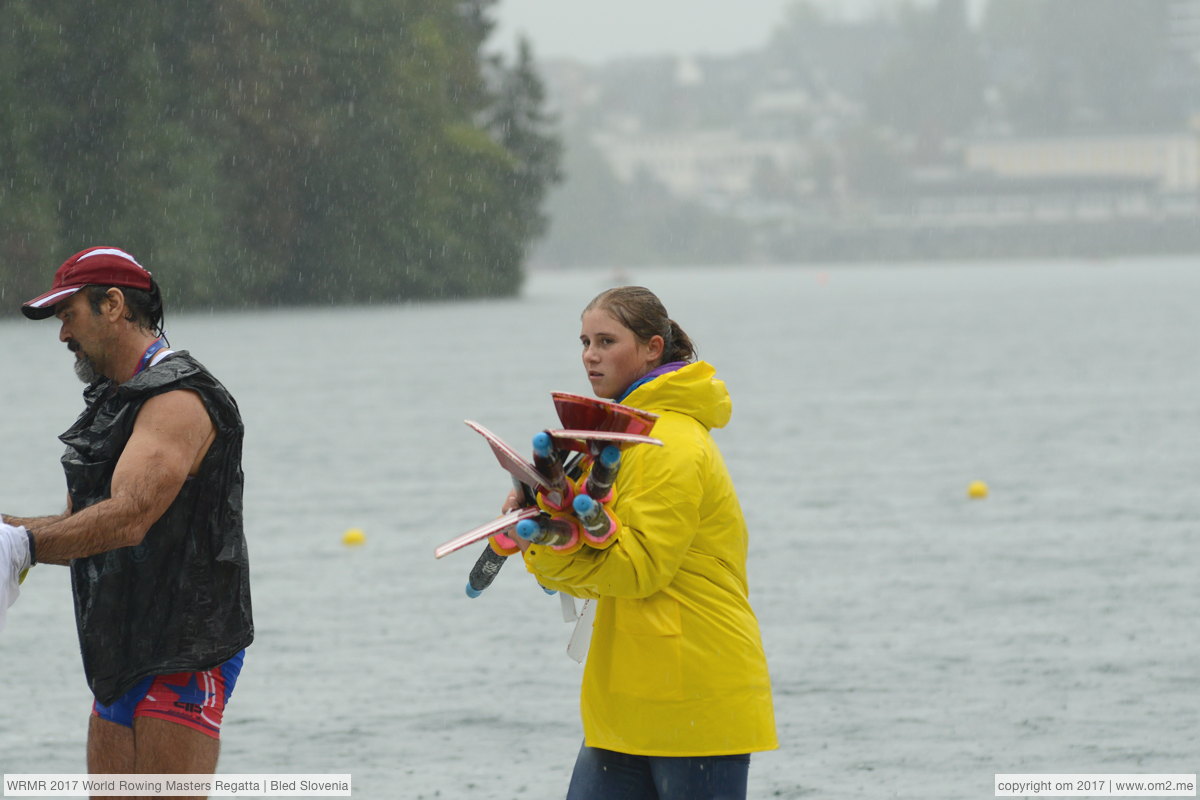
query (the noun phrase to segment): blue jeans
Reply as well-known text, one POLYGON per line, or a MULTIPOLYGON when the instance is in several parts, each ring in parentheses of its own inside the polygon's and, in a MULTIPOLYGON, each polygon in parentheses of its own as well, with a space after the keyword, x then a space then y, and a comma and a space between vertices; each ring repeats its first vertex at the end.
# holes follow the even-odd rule
POLYGON ((579 751, 567 795, 567 800, 716 800, 745 800, 750 754, 700 757, 659 757, 631 755, 584 746, 579 751))

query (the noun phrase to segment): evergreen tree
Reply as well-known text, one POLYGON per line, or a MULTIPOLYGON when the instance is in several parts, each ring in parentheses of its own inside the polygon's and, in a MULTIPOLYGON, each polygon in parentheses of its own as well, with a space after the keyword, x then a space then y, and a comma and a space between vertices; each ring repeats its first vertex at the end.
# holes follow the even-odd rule
POLYGON ((535 67, 529 42, 523 38, 519 41, 517 60, 513 67, 502 72, 489 128, 513 159, 514 173, 511 180, 512 198, 507 212, 513 220, 512 225, 524 241, 544 235, 548 222, 541 209, 543 199, 548 189, 562 179, 561 168, 562 146, 554 131, 555 119, 545 111, 545 90, 535 67))

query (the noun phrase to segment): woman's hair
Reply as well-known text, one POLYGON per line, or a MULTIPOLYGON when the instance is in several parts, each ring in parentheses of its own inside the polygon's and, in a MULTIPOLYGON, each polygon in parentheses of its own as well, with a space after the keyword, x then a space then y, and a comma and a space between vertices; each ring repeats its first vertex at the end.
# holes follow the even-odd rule
POLYGON ((678 323, 670 319, 664 306, 654 293, 644 287, 626 286, 607 290, 593 299, 583 311, 602 310, 607 312, 628 329, 643 343, 648 342, 655 335, 662 337, 664 344, 663 354, 660 363, 682 362, 693 362, 697 356, 694 344, 678 323))

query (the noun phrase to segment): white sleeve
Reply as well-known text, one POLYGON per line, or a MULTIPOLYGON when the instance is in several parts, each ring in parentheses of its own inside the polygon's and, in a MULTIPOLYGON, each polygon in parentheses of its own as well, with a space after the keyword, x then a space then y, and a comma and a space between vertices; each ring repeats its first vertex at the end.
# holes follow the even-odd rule
POLYGON ((4 629, 7 610, 16 600, 19 595, 19 578, 22 571, 29 567, 30 559, 27 534, 25 527, 9 525, 0 521, 0 630, 4 629))

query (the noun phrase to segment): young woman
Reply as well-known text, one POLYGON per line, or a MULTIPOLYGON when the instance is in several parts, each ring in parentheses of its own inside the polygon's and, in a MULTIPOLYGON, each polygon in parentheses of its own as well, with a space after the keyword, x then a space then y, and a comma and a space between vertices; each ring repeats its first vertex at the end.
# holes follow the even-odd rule
POLYGON ((746 573, 747 531, 734 487, 709 429, 726 425, 732 413, 729 394, 708 363, 697 361, 691 341, 649 289, 623 286, 598 295, 582 313, 582 360, 595 394, 660 415, 652 434, 665 445, 626 447, 608 510, 619 526, 615 542, 604 549, 582 548, 568 556, 538 544, 525 547, 525 564, 544 586, 599 601, 583 680, 581 706, 585 739, 569 786, 568 800, 745 798, 750 752, 777 748, 769 678, 757 621, 749 603, 746 573))

